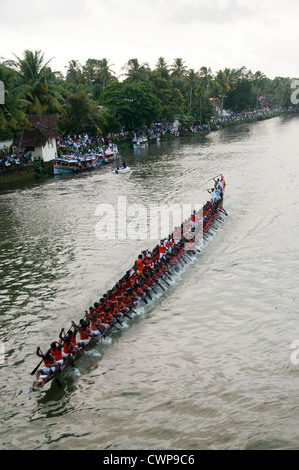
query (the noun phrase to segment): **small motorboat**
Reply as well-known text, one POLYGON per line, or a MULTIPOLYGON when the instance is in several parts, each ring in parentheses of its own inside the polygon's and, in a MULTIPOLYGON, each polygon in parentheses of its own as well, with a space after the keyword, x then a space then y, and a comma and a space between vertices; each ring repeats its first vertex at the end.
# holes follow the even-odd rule
POLYGON ((126 167, 128 166, 124 167, 116 167, 114 171, 113 172, 113 173, 118 174, 122 174, 129 173, 130 171, 130 167, 126 167))

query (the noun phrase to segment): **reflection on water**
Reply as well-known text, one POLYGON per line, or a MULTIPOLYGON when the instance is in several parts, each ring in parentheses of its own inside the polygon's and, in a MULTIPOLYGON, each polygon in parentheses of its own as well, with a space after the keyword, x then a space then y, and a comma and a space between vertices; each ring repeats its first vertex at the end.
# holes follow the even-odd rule
POLYGON ((298 164, 297 151, 298 119, 276 119, 251 125, 246 124, 202 137, 193 137, 150 146, 144 151, 127 151, 122 155, 132 170, 128 175, 113 175, 111 166, 70 178, 60 178, 1 194, 0 260, 1 340, 5 346, 5 361, 1 368, 1 388, 4 405, 1 412, 2 449, 181 449, 296 448, 298 440, 297 394, 299 375, 297 366, 290 362, 291 342, 299 338, 297 317, 298 227, 298 164), (72 319, 78 320, 87 308, 114 284, 134 262, 140 250, 154 247, 155 240, 100 240, 96 237, 97 207, 105 202, 117 207, 118 196, 125 196, 129 204, 143 204, 147 209, 153 204, 169 204, 207 201, 211 176, 224 173, 227 183, 225 207, 230 215, 202 254, 183 272, 176 274, 176 281, 130 323, 126 320, 123 332, 117 332, 79 361, 77 371, 68 371, 60 386, 56 383, 39 393, 28 393, 32 380, 30 372, 37 365, 36 346, 46 349, 62 327, 69 328, 72 319))

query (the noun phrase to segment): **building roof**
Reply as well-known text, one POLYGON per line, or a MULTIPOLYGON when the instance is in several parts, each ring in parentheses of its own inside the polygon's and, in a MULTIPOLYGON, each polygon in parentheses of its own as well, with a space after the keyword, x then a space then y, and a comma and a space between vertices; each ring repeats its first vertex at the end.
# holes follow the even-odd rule
MULTIPOLYGON (((43 115, 29 115, 28 119, 32 126, 30 129, 25 129, 22 143, 20 147, 41 147, 45 145, 49 139, 57 136, 58 134, 56 127, 57 127, 57 120, 60 114, 56 113, 55 114, 43 115)), ((14 139, 14 145, 19 145, 20 136, 14 139)))

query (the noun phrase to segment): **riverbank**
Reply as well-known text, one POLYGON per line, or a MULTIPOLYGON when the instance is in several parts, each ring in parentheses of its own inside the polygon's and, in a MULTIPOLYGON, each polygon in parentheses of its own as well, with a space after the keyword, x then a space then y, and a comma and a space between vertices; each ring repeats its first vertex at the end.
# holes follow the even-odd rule
POLYGON ((284 110, 271 112, 259 113, 244 113, 240 115, 232 115, 220 118, 214 119, 208 124, 201 126, 183 126, 180 130, 180 137, 184 137, 190 134, 191 131, 194 134, 203 135, 212 132, 220 130, 224 128, 231 127, 246 123, 254 123, 278 117, 286 116, 290 117, 299 114, 297 109, 292 110, 284 110))
POLYGON ((53 176, 53 162, 46 162, 36 161, 36 162, 21 166, 17 167, 11 167, 5 168, 0 170, 0 191, 9 189, 20 184, 33 183, 38 181, 42 179, 46 179, 53 176))
MULTIPOLYGON (((179 131, 174 132, 174 128, 170 126, 160 129, 160 142, 174 140, 178 138, 190 137, 190 135, 205 135, 211 132, 219 131, 227 127, 231 127, 246 123, 254 123, 270 119, 277 117, 298 115, 298 111, 296 110, 283 110, 276 112, 255 114, 253 113, 245 113, 242 115, 234 115, 212 120, 210 123, 202 126, 186 125, 181 125, 179 131)), ((25 165, 16 166, 0 169, 0 190, 6 190, 21 184, 30 184, 42 179, 47 179, 53 176, 53 161, 45 162, 40 161, 31 162, 25 165)), ((120 153, 128 150, 132 148, 131 138, 127 136, 113 136, 113 140, 118 146, 120 153)), ((150 144, 155 144, 156 141, 149 139, 150 144)))

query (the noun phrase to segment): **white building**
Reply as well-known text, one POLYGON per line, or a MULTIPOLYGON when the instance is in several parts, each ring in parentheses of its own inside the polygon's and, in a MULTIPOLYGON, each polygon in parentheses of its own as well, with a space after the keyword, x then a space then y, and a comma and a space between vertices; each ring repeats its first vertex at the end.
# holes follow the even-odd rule
POLYGON ((25 129, 23 137, 19 137, 14 140, 14 145, 28 152, 30 151, 34 160, 42 159, 45 163, 53 160, 57 154, 56 139, 57 133, 56 129, 58 114, 53 114, 49 115, 37 115, 27 116, 32 126, 30 129, 25 129))

